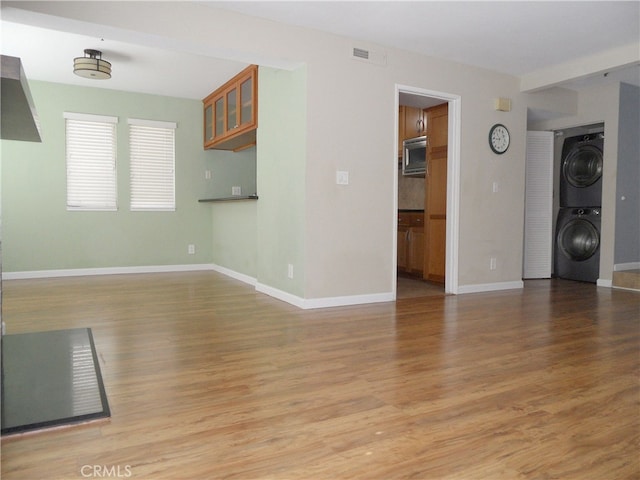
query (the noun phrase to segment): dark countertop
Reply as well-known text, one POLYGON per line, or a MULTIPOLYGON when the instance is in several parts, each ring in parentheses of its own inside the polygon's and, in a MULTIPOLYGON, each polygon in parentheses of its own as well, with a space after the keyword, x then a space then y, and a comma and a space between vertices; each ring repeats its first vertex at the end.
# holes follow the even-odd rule
POLYGON ((199 199, 198 201, 202 203, 221 202, 231 201, 250 200, 257 200, 259 196, 255 195, 246 195, 244 196, 237 196, 221 197, 206 199, 199 199))

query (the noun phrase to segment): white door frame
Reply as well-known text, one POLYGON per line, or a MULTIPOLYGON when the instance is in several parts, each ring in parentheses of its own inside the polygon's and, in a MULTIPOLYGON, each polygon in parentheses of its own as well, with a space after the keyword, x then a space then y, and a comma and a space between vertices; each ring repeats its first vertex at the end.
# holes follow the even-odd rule
MULTIPOLYGON (((449 106, 448 121, 447 186, 446 238, 445 293, 457 294, 459 289, 458 280, 459 226, 460 180, 460 133, 461 111, 461 97, 457 95, 397 84, 395 84, 395 102, 394 125, 399 125, 399 93, 403 93, 440 99, 447 101, 449 106)), ((393 157, 393 177, 394 181, 393 190, 393 227, 392 231, 396 232, 393 237, 392 282, 393 287, 392 292, 395 300, 397 291, 397 222, 398 200, 398 174, 397 161, 398 129, 396 127, 393 157)))

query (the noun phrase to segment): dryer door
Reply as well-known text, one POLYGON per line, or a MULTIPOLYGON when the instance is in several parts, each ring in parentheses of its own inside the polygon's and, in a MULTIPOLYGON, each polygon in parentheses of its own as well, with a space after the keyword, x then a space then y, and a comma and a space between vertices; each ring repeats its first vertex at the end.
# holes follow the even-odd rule
POLYGON ((583 261, 589 259, 598 251, 599 243, 599 235, 595 226, 590 222, 584 219, 577 218, 570 221, 562 227, 557 238, 558 246, 565 256, 574 261, 583 261))
POLYGON ((575 187, 586 187, 592 185, 601 177, 603 160, 602 151, 598 148, 592 145, 577 145, 567 156, 563 163, 563 175, 566 181, 575 187))

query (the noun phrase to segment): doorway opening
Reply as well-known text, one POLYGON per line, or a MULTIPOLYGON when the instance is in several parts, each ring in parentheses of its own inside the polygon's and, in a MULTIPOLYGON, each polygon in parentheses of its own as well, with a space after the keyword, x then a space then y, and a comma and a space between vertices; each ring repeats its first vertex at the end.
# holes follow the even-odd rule
POLYGON ((457 293, 458 287, 457 265, 458 253, 459 167, 460 123, 460 96, 418 88, 396 85, 396 140, 397 150, 394 156, 394 252, 393 291, 395 299, 446 293, 457 293), (410 152, 408 146, 416 142, 403 142, 417 137, 426 139, 426 156, 423 170, 409 169, 403 166, 415 152, 410 152))

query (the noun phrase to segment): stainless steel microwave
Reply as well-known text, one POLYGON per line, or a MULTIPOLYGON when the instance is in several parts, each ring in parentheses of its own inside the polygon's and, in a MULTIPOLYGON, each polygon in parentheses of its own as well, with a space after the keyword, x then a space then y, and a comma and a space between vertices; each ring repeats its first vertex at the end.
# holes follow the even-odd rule
POLYGON ((427 137, 425 136, 418 137, 404 140, 403 145, 402 170, 403 175, 418 175, 426 173, 426 163, 427 137))

